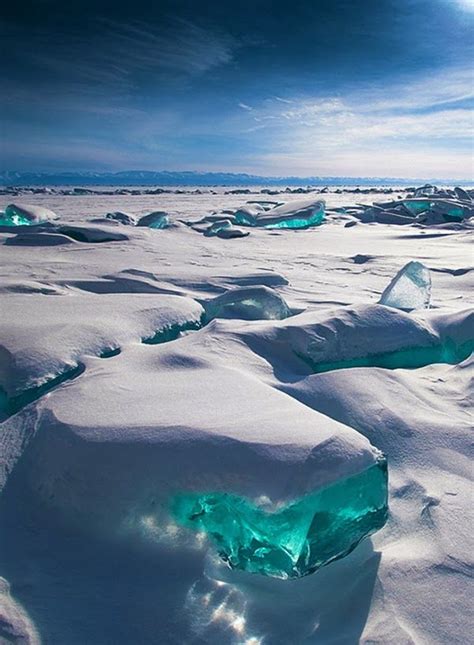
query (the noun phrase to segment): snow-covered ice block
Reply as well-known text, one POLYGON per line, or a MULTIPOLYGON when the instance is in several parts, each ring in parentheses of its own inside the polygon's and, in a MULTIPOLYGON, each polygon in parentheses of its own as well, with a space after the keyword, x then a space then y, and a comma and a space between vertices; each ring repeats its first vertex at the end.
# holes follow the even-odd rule
POLYGON ((464 311, 456 317, 441 315, 435 320, 427 309, 415 315, 381 305, 360 305, 323 311, 308 311, 276 323, 254 327, 242 324, 238 333, 241 343, 246 343, 255 348, 267 364, 273 365, 275 370, 300 374, 306 368, 312 372, 321 373, 335 370, 362 367, 378 367, 388 369, 415 369, 436 363, 456 364, 465 360, 474 349, 474 340, 472 312, 464 311))
POLYGON ((142 217, 137 221, 137 226, 142 227, 146 227, 156 229, 162 229, 167 228, 170 224, 169 217, 167 213, 163 211, 156 211, 142 217))
POLYGON ((55 232, 54 229, 41 230, 35 229, 34 231, 22 229, 20 233, 19 231, 14 237, 8 238, 5 242, 5 246, 26 246, 47 247, 65 245, 72 245, 76 242, 72 237, 55 232))
POLYGON ((380 304, 407 311, 429 308, 431 296, 431 280, 430 271, 422 263, 415 261, 411 261, 404 266, 397 274, 383 292, 380 299, 380 304))
POLYGON ((0 216, 0 226, 11 226, 34 225, 51 220, 57 219, 57 215, 52 211, 44 207, 32 205, 11 203, 7 206, 4 213, 0 216))
POLYGON ((61 225, 56 228, 57 232, 80 242, 91 243, 103 243, 117 241, 125 241, 129 239, 128 235, 121 232, 111 230, 111 226, 102 226, 92 223, 85 225, 61 225))
POLYGON ((230 219, 221 219, 214 222, 205 230, 204 235, 207 237, 217 236, 221 232, 224 230, 230 230, 232 227, 232 223, 230 219))
POLYGON ((168 330, 193 324, 198 326, 204 314, 204 308, 196 301, 187 297, 157 294, 96 294, 77 293, 70 295, 47 297, 40 294, 29 295, 2 293, 0 297, 0 307, 2 314, 0 321, 0 388, 4 389, 10 398, 19 396, 27 390, 41 386, 77 367, 85 355, 99 356, 103 351, 122 347, 128 343, 152 337, 158 332, 164 333, 168 330))
POLYGON ((291 311, 282 296, 272 289, 265 286, 256 286, 252 287, 244 287, 232 289, 205 303, 206 319, 221 318, 235 318, 247 320, 278 320, 286 318, 291 315, 291 311))
POLYGON ((267 210, 246 207, 240 209, 233 214, 237 224, 259 227, 270 228, 288 228, 292 229, 305 228, 321 224, 324 220, 325 206, 324 200, 306 200, 295 200, 267 210))
POLYGON ((231 226, 230 228, 224 228, 217 232, 217 237, 224 239, 232 239, 246 237, 251 234, 249 231, 245 231, 235 226, 231 226))
POLYGON ((115 212, 110 212, 106 214, 106 218, 113 221, 117 221, 125 225, 129 225, 134 226, 136 225, 136 220, 135 216, 129 213, 124 212, 120 211, 113 211, 115 212))
MULTIPOLYGON (((243 371, 207 360, 203 355, 204 344, 193 353, 191 338, 152 348, 140 344, 111 360, 87 359, 84 374, 21 413, 26 416, 4 430, 15 433, 9 445, 20 443, 19 430, 31 432, 33 412, 35 433, 18 465, 33 496, 68 523, 80 526, 83 531, 138 544, 144 539, 160 547, 160 534, 171 536, 171 546, 182 548, 190 538, 189 527, 205 533, 218 547, 219 554, 233 567, 284 578, 305 575, 352 550, 360 540, 385 524, 387 505, 386 465, 381 453, 357 432, 316 412, 243 371)), ((11 463, 19 456, 12 451, 11 463)))

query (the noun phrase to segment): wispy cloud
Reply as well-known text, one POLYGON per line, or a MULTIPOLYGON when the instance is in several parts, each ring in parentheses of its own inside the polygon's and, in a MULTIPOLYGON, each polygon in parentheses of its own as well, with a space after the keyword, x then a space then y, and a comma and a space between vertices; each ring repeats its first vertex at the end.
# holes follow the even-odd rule
POLYGON ((17 54, 37 69, 37 81, 61 83, 62 88, 82 86, 82 91, 99 86, 124 91, 138 85, 144 78, 148 84, 154 78, 196 77, 220 66, 230 64, 241 44, 237 39, 224 31, 213 27, 182 19, 174 18, 157 25, 148 26, 143 20, 124 23, 107 19, 96 19, 89 33, 69 33, 63 37, 56 35, 54 44, 48 31, 39 29, 33 34, 23 34, 13 25, 4 26, 4 44, 8 47, 15 47, 17 54))
POLYGON ((242 125, 242 132, 256 132, 264 152, 253 160, 262 168, 285 174, 291 169, 302 174, 380 174, 408 176, 444 176, 449 173, 459 177, 471 176, 473 168, 471 143, 474 130, 474 115, 467 103, 473 98, 471 69, 447 69, 441 74, 392 85, 383 89, 371 88, 338 96, 293 97, 287 106, 275 97, 257 104, 242 125))

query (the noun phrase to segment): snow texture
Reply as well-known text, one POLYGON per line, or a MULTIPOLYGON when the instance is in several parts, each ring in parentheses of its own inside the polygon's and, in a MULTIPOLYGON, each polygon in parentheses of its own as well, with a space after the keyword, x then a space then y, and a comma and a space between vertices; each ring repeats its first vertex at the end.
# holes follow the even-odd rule
MULTIPOLYGON (((252 225, 250 236, 235 240, 201 234, 211 224, 244 208, 268 222, 278 208, 283 222, 302 211, 300 194, 285 194, 286 205, 242 203, 267 198, 260 190, 245 197, 239 192, 98 195, 84 193, 27 195, 30 202, 58 213, 59 223, 1 229, 0 408, 7 409, 0 432, 0 639, 16 642, 77 645, 185 643, 244 645, 388 643, 465 644, 473 631, 470 574, 472 567, 472 395, 474 319, 473 305, 472 222, 467 215, 472 192, 424 187, 416 193, 391 193, 393 199, 439 199, 463 202, 463 218, 442 214, 442 223, 428 223, 402 206, 379 207, 369 191, 354 197, 344 192, 325 192, 325 219, 320 225, 296 231, 252 225), (389 517, 386 525, 347 555, 303 579, 286 581, 228 568, 206 537, 176 522, 169 507, 179 492, 231 494, 273 510, 368 469, 385 454, 389 472, 389 517), (394 275, 411 261, 421 261, 432 277, 431 307, 407 312, 378 302, 394 275), (174 224, 160 232, 104 218, 106 213, 128 213, 137 219, 157 210, 168 213, 174 224), (250 293, 262 315, 242 319, 240 307, 250 293), (161 330, 161 344, 143 343, 161 330), (289 317, 267 315, 274 305, 289 317), (222 318, 208 312, 220 302, 222 318)), ((318 194, 305 196, 315 205, 318 194)))

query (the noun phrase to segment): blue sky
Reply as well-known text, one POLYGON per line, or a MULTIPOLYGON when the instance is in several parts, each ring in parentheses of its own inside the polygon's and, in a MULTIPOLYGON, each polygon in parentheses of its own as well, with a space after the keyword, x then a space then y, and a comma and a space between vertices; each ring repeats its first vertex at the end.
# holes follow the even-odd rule
POLYGON ((164 0, 130 2, 37 0, 9 7, 0 26, 2 41, 2 168, 12 170, 203 170, 249 172, 264 175, 321 175, 471 178, 473 174, 472 154, 474 74, 473 37, 474 0, 291 0, 241 0, 233 5, 220 1, 164 0))

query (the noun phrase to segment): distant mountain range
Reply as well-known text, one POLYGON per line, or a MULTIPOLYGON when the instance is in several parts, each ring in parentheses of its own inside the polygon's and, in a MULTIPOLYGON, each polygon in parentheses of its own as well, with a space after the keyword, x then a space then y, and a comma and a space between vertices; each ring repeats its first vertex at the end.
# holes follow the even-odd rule
POLYGON ((283 177, 269 177, 240 173, 185 171, 143 171, 132 170, 119 172, 89 172, 85 171, 41 172, 0 171, 0 185, 5 186, 191 186, 253 186, 257 185, 270 186, 274 185, 303 186, 332 186, 337 185, 356 186, 360 185, 415 186, 431 183, 454 185, 473 185, 467 180, 441 179, 416 179, 365 177, 297 177, 293 176, 283 177))

